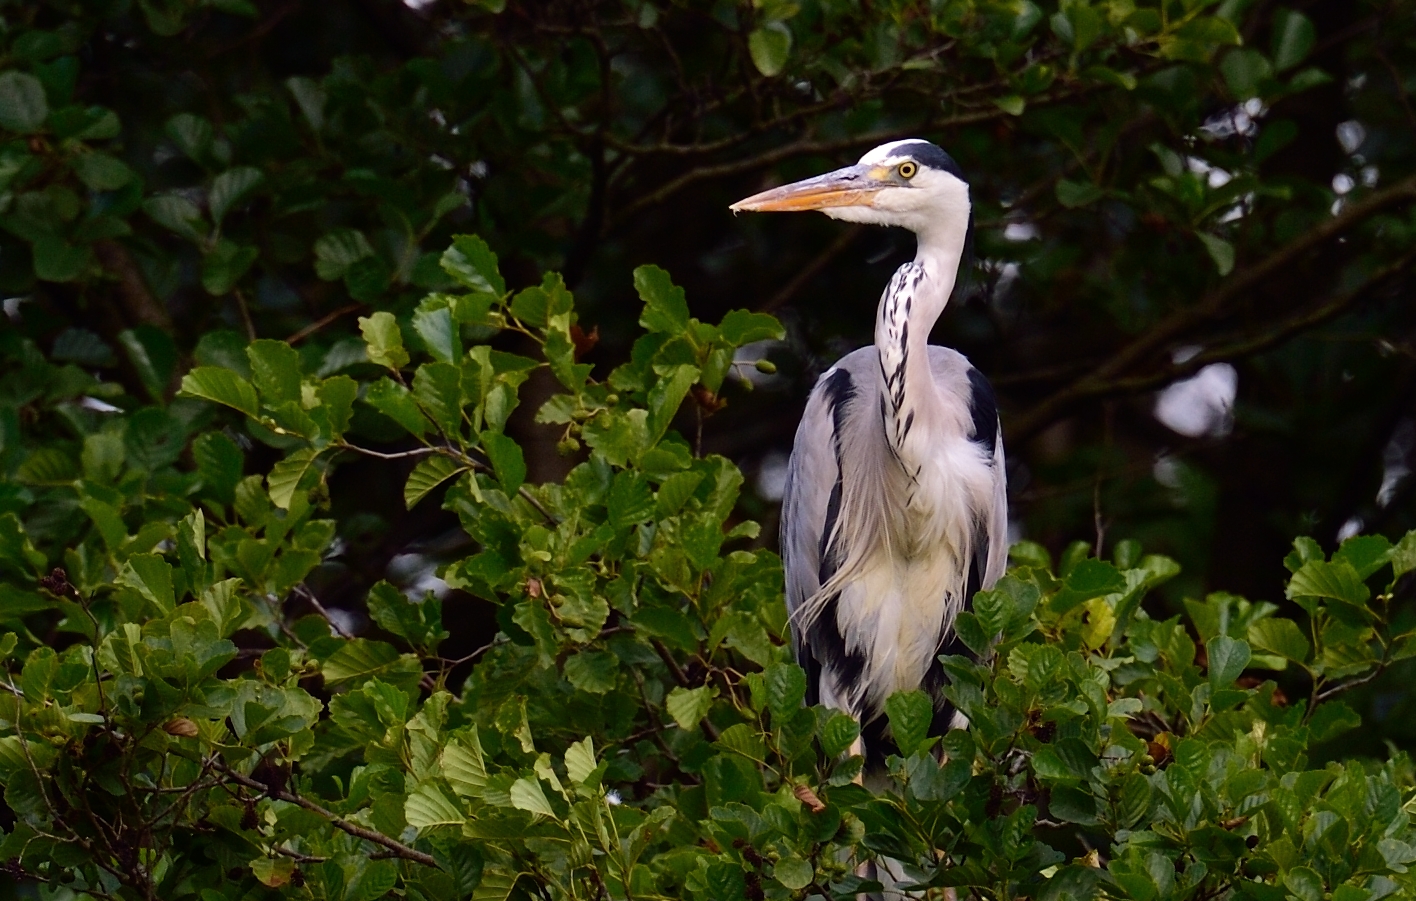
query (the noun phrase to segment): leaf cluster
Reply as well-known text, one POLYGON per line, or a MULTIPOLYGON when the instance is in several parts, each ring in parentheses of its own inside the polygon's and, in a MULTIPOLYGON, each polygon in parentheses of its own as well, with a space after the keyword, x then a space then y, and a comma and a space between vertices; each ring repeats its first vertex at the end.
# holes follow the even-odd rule
POLYGON ((1297 618, 1229 594, 1191 602, 1184 617, 1152 618, 1142 601, 1179 567, 1124 541, 1108 562, 1075 545, 1055 563, 1038 544, 1015 545, 1010 573, 961 615, 956 628, 971 654, 945 658, 951 698, 971 726, 930 737, 931 702, 918 691, 891 697, 886 714, 900 753, 865 787, 855 721, 831 709, 804 706, 806 675, 790 660, 777 557, 753 545, 759 527, 734 513, 743 475, 728 459, 702 455, 671 426, 720 397, 743 345, 781 333, 773 318, 738 311, 711 325, 690 316, 683 292, 655 266, 636 271, 643 329, 629 360, 599 379, 578 357, 576 304, 558 276, 511 292, 488 245, 463 235, 440 257, 453 289, 430 294, 405 317, 381 311, 361 320, 366 361, 344 374, 322 375, 282 341, 209 346, 172 402, 100 414, 80 402, 99 387, 11 341, 4 387, 23 396, 28 430, 70 433, 19 461, 0 521, 5 680, 0 698, 0 775, 13 821, 0 846, 14 873, 89 897, 239 898, 258 888, 308 898, 845 898, 894 884, 951 888, 977 898, 1381 898, 1410 890, 1416 774, 1407 756, 1310 766, 1311 749, 1360 725, 1338 695, 1416 652, 1416 642, 1391 605, 1394 584, 1416 566, 1416 539, 1351 538, 1330 557, 1303 538, 1286 561, 1297 618), (408 504, 437 496, 475 543, 439 573, 445 582, 496 603, 499 632, 460 685, 438 648, 448 634, 440 598, 375 584, 364 605, 377 630, 355 633, 314 598, 308 577, 334 549, 336 522, 321 516, 330 472, 356 457, 417 462, 405 479, 408 504), (579 459, 559 482, 528 484, 522 448, 504 430, 528 377, 541 370, 557 383, 536 413, 579 459), (282 455, 265 476, 245 474, 241 445, 258 441, 282 455), (160 421, 171 447, 159 456, 142 440, 160 421), (534 357, 495 349, 497 335, 522 339, 534 357), (401 451, 363 443, 396 432, 401 451))

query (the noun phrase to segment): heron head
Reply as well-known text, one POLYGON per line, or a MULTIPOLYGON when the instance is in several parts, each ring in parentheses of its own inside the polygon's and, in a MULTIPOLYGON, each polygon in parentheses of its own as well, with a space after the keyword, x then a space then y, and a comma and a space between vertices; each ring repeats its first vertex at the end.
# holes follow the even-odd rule
POLYGON ((730 206, 733 211, 788 211, 819 210, 834 218, 855 222, 904 227, 919 233, 945 225, 966 227, 970 212, 969 189, 956 162, 938 146, 920 139, 909 139, 880 145, 864 155, 857 164, 753 195, 730 206))

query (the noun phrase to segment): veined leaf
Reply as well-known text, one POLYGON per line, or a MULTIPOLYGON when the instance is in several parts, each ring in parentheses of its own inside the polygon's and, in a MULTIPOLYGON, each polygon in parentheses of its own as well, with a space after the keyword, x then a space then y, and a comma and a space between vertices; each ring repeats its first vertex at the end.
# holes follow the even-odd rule
POLYGON ((226 405, 253 417, 259 413, 259 404, 255 390, 249 382, 230 370, 218 367, 204 366, 193 369, 184 376, 181 385, 180 394, 199 398, 226 405))
POLYGON ((506 293, 506 285, 499 272, 497 257, 480 237, 473 235, 459 235, 454 237, 452 247, 445 251, 441 259, 442 269, 467 288, 499 296, 506 293))
POLYGON ((358 323, 366 344, 366 349, 370 362, 396 370, 408 365, 410 358, 402 343, 402 337, 395 317, 387 311, 378 311, 367 317, 359 317, 358 323))
POLYGON ((439 758, 443 776, 457 795, 469 797, 480 797, 487 787, 487 775, 481 746, 475 725, 465 735, 459 737, 444 747, 439 758))
POLYGON ((278 507, 285 510, 290 509, 290 505, 302 479, 318 455, 316 450, 307 447, 299 449, 274 466, 268 478, 268 484, 271 501, 278 507))
POLYGON ((1356 606, 1364 606, 1371 594, 1352 565, 1342 560, 1327 562, 1316 560, 1305 563, 1295 572, 1286 589, 1286 596, 1290 599, 1301 597, 1315 597, 1336 600, 1356 606))
POLYGON ((634 285, 645 306, 640 318, 640 325, 652 332, 681 333, 688 327, 689 313, 683 289, 673 284, 669 274, 660 267, 649 265, 637 268, 634 272, 634 285))
POLYGON ((404 488, 404 497, 406 508, 410 510, 430 492, 448 479, 462 472, 466 471, 469 467, 441 454, 434 454, 422 459, 410 474, 404 488))
POLYGON ((694 729, 707 714, 717 693, 715 686, 706 685, 697 688, 689 689, 680 686, 673 689, 666 698, 665 705, 669 714, 680 728, 686 730, 694 729))
POLYGON ((575 785, 583 784, 594 772, 597 767, 592 738, 588 737, 582 740, 571 744, 567 750, 564 761, 569 779, 575 785))
POLYGON ((518 809, 527 811, 540 816, 555 818, 555 812, 545 795, 538 779, 524 777, 516 780, 512 785, 510 790, 511 804, 518 809))
POLYGON ((404 815, 409 825, 421 831, 438 826, 449 825, 459 826, 468 819, 435 783, 425 782, 417 787, 407 798, 404 807, 404 815))
POLYGON ((214 222, 219 225, 227 213, 237 204, 243 200, 264 180, 264 176, 260 170, 249 166, 239 166, 222 173, 214 179, 208 195, 208 205, 214 222))

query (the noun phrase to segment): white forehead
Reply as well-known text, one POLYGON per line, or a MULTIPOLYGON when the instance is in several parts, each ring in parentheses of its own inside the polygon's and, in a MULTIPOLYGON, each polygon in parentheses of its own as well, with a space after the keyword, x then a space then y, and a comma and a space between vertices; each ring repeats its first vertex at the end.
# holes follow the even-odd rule
POLYGON ((908 144, 924 142, 921 138, 909 138, 880 145, 869 151, 859 160, 859 164, 866 165, 875 165, 891 158, 895 149, 908 144))

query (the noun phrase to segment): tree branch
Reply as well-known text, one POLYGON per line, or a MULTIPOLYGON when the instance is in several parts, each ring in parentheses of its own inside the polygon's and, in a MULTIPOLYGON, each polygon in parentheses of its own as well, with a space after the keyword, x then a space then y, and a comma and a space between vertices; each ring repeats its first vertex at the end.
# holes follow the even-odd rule
POLYGON ((304 798, 282 789, 274 789, 229 767, 218 758, 208 757, 205 764, 222 773, 237 783, 273 798, 295 804, 316 814, 327 820, 330 824, 352 836, 380 845, 390 851, 395 856, 431 867, 438 867, 436 860, 430 855, 407 846, 379 832, 351 823, 319 805, 304 798))
MULTIPOLYGON (((1147 388, 1215 361, 1215 352, 1201 355, 1148 376, 1131 379, 1119 378, 1146 358, 1205 321, 1227 312, 1232 302, 1256 290, 1262 283, 1319 246, 1351 229, 1380 212, 1403 201, 1416 200, 1416 176, 1411 176, 1372 194, 1324 221, 1255 265, 1247 267, 1219 285, 1195 305, 1176 312, 1127 345, 1089 373, 1039 403, 1011 423, 1007 431, 1012 442, 1028 439, 1082 401, 1147 388)), ((1311 325, 1299 318, 1279 329, 1283 338, 1311 325)), ((1245 354, 1277 344, 1262 335, 1245 354)), ((1410 262, 1409 255, 1401 258, 1395 266, 1402 269, 1410 262)), ((1338 299, 1345 305, 1354 299, 1349 291, 1338 299)), ((1336 312, 1320 315, 1314 322, 1327 318, 1336 312)), ((1378 275, 1383 278, 1391 273, 1384 268, 1378 275)))

